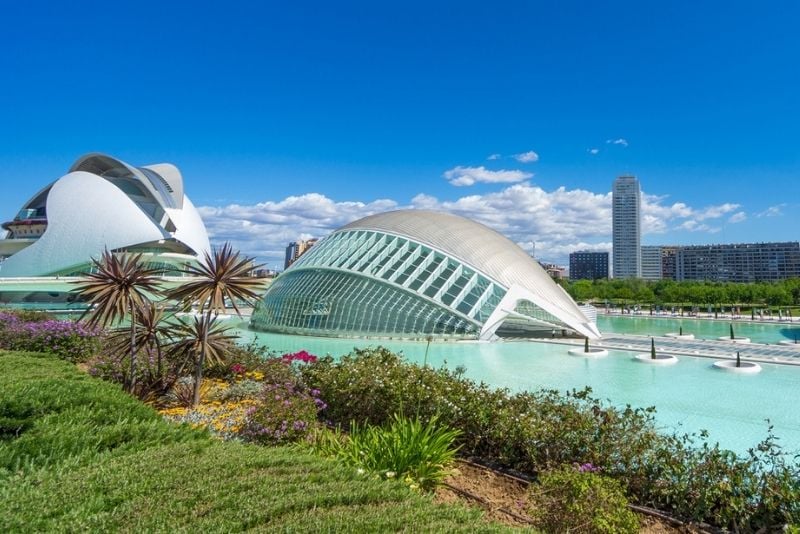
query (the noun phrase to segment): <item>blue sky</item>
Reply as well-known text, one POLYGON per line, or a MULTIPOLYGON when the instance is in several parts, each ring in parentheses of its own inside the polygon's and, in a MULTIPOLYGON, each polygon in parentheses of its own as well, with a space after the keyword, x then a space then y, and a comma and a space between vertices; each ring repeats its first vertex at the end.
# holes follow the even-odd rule
POLYGON ((230 240, 247 252, 274 264, 287 240, 326 233, 346 221, 383 209, 408 206, 447 209, 486 222, 525 246, 536 240, 537 256, 562 262, 570 249, 609 247, 610 229, 608 192, 615 175, 637 174, 647 195, 645 244, 798 240, 800 193, 800 44, 796 28, 800 7, 797 2, 456 2, 254 2, 250 3, 158 2, 18 2, 3 7, 4 30, 0 36, 0 212, 8 219, 42 185, 57 178, 84 152, 103 151, 136 165, 168 161, 182 169, 190 197, 202 210, 214 241, 230 240))

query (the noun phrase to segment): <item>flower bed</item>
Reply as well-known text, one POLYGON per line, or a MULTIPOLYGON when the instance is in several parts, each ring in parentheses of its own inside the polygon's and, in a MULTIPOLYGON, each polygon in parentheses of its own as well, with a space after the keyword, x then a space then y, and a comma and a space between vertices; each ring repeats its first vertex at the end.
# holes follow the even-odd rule
POLYGON ((69 320, 56 320, 45 314, 20 313, 11 311, 0 311, 0 348, 11 350, 52 353, 63 359, 76 363, 84 362, 97 353, 100 348, 103 330, 69 320))

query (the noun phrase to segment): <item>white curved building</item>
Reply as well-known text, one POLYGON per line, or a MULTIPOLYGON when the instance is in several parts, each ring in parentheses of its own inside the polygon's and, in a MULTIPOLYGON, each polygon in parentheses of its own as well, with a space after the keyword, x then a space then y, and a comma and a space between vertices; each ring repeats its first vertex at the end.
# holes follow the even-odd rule
POLYGON ((273 283, 254 312, 251 323, 254 328, 267 331, 332 336, 362 336, 418 338, 428 336, 476 338, 487 340, 500 336, 548 337, 557 332, 597 339, 600 334, 595 324, 561 287, 554 283, 538 263, 513 242, 482 224, 451 214, 421 210, 401 210, 366 217, 336 230, 299 259, 273 283))
POLYGON ((0 277, 35 277, 79 274, 89 269, 91 258, 98 258, 103 251, 141 253, 150 266, 168 274, 178 274, 186 262, 193 261, 210 249, 207 232, 198 212, 185 194, 182 176, 175 166, 166 163, 136 168, 114 158, 100 154, 89 154, 76 161, 67 174, 35 194, 21 209, 15 219, 2 224, 7 233, 0 241, 0 277))

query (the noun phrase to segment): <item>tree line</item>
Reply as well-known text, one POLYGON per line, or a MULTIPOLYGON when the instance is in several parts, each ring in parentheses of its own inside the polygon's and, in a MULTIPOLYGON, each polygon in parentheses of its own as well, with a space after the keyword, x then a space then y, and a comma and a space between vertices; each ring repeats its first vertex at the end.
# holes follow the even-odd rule
POLYGON ((800 277, 776 282, 737 283, 729 282, 694 281, 675 281, 671 280, 649 281, 638 279, 619 279, 579 280, 566 282, 563 286, 576 301, 613 302, 625 301, 657 305, 668 304, 719 305, 787 306, 800 305, 800 277))

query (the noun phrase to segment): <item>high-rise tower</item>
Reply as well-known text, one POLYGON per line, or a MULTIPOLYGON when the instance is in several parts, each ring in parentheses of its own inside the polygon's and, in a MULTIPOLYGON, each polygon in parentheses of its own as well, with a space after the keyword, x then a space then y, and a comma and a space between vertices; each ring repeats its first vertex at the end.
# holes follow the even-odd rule
POLYGON ((621 176, 614 181, 612 190, 613 264, 613 278, 641 278, 642 274, 641 247, 641 194, 638 179, 632 176, 621 176))

